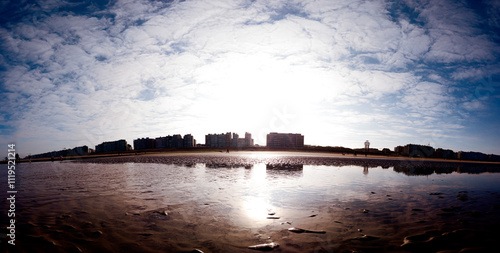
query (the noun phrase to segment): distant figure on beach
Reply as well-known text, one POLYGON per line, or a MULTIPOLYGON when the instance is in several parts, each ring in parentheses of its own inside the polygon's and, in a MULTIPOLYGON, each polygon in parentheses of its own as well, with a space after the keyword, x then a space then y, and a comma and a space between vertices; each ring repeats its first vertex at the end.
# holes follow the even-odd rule
POLYGON ((60 155, 60 161, 63 161, 63 157, 64 156, 60 155))
POLYGON ((226 152, 229 153, 229 149, 228 147, 226 152))

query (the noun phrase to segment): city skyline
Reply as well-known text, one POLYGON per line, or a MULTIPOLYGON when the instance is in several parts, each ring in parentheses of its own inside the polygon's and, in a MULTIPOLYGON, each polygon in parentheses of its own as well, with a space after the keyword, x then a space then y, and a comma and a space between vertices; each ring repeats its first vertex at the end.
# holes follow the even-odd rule
POLYGON ((124 139, 112 141, 106 141, 95 146, 95 149, 91 149, 87 145, 36 154, 30 154, 23 157, 26 159, 48 157, 57 157, 89 155, 93 153, 97 153, 131 151, 139 151, 155 149, 159 150, 169 148, 222 148, 233 149, 258 147, 275 148, 309 149, 321 148, 317 150, 329 152, 336 149, 337 152, 349 150, 355 153, 359 151, 370 152, 379 151, 386 155, 392 153, 404 156, 415 157, 440 158, 448 159, 492 161, 499 161, 500 155, 491 153, 486 153, 474 151, 452 150, 440 147, 434 147, 426 145, 408 143, 404 146, 399 145, 393 148, 370 148, 370 143, 368 139, 364 143, 364 148, 336 146, 317 146, 304 144, 304 136, 298 133, 282 133, 272 132, 267 134, 266 146, 254 145, 251 133, 245 132, 244 138, 239 138, 239 134, 230 132, 218 134, 205 134, 205 144, 197 143, 191 134, 182 135, 178 134, 169 135, 161 137, 145 137, 134 139, 132 145, 124 139))
POLYGON ((99 1, 48 1, 4 2, 0 7, 0 144, 15 143, 21 152, 34 154, 82 145, 94 146, 105 141, 123 139, 130 143, 144 135, 161 136, 165 133, 191 133, 196 140, 204 140, 204 135, 226 129, 241 133, 252 132, 255 143, 264 146, 269 132, 300 133, 307 137, 306 145, 360 147, 367 138, 375 149, 391 148, 408 142, 447 149, 500 154, 500 36, 500 4, 496 1, 271 1, 99 1))

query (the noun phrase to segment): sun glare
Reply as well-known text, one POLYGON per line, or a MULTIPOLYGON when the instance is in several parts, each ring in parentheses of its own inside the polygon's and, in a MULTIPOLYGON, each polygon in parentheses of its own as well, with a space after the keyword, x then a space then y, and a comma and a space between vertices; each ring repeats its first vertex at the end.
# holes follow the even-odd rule
POLYGON ((262 198, 257 197, 253 196, 250 196, 243 200, 243 206, 245 213, 250 219, 258 221, 259 220, 265 220, 269 212, 272 212, 272 209, 267 201, 262 198))
POLYGON ((273 207, 271 203, 270 197, 270 193, 267 189, 266 172, 266 167, 264 163, 255 164, 250 173, 249 184, 248 195, 242 198, 241 202, 243 214, 244 215, 253 222, 267 221, 266 217, 271 213, 276 211, 273 207))
POLYGON ((323 86, 328 79, 318 71, 310 66, 293 65, 287 59, 279 59, 267 54, 246 55, 236 54, 231 54, 220 59, 201 70, 203 77, 201 81, 209 84, 204 92, 207 96, 202 109, 207 118, 207 125, 222 125, 235 131, 252 131, 256 134, 264 128, 268 131, 288 131, 305 132, 303 123, 314 110, 314 106, 321 101, 322 91, 317 89, 323 86))

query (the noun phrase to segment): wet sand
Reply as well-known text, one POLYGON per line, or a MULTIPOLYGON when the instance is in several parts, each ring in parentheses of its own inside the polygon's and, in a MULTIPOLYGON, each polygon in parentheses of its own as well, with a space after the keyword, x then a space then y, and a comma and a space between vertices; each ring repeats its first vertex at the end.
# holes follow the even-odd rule
POLYGON ((466 161, 428 158, 419 158, 376 156, 370 155, 366 157, 362 155, 356 156, 349 154, 344 155, 335 153, 307 152, 264 151, 239 151, 227 153, 222 152, 208 152, 204 153, 192 152, 177 152, 167 153, 147 154, 132 156, 118 156, 99 158, 89 158, 77 162, 94 163, 123 163, 130 162, 153 163, 179 164, 186 165, 202 163, 232 167, 237 166, 247 166, 258 163, 275 164, 296 164, 319 165, 342 166, 351 165, 373 167, 397 167, 416 168, 420 167, 441 168, 473 167, 494 169, 496 172, 500 171, 500 162, 466 161))
MULTIPOLYGON (((406 180, 407 175, 428 175, 430 168, 434 174, 467 171, 489 174, 496 171, 497 166, 459 165, 451 163, 421 161, 415 162, 359 158, 355 159, 308 154, 301 155, 285 153, 262 154, 247 153, 213 154, 185 154, 106 158, 85 161, 81 163, 39 163, 41 167, 26 175, 20 185, 19 208, 16 212, 18 222, 16 248, 6 248, 5 237, 0 246, 8 252, 191 252, 196 249, 206 252, 256 252, 247 246, 272 242, 280 244, 272 252, 498 252, 500 216, 500 191, 491 190, 438 186, 436 182, 425 181, 426 185, 407 187, 389 184, 391 179, 406 180), (247 180, 255 164, 268 164, 265 180, 275 184, 282 183, 289 193, 305 194, 309 190, 298 183, 296 189, 287 185, 316 170, 302 169, 301 165, 318 166, 328 173, 335 168, 342 170, 357 170, 364 167, 374 168, 370 173, 386 173, 388 167, 398 173, 391 172, 387 185, 365 187, 352 198, 333 192, 328 195, 336 198, 303 198, 300 205, 288 201, 289 195, 275 197, 281 204, 250 219, 240 211, 233 198, 246 196, 236 194, 244 181, 251 190, 253 181, 247 180), (162 183, 165 164, 172 164, 168 184, 179 182, 179 187, 168 187, 162 183), (210 179, 206 187, 189 174, 203 170, 203 179, 210 179), (326 233, 294 233, 287 230, 292 227, 322 231, 326 233), (136 163, 151 164, 142 170, 137 169, 136 163), (160 171, 142 179, 145 171, 160 171)), ((2 206, 7 204, 2 194, 2 206)), ((2 210, 1 216, 6 218, 6 211, 2 210)))

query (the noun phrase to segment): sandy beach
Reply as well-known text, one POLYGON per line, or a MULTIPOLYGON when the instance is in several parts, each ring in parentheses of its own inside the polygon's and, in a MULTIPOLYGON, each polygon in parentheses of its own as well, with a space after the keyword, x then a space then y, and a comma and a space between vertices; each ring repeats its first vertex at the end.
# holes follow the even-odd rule
MULTIPOLYGON (((20 165, 19 203, 16 217, 18 221, 16 247, 7 247, 3 237, 1 247, 9 252, 196 252, 257 252, 248 246, 274 242, 279 245, 272 252, 489 252, 499 250, 497 242, 500 222, 500 189, 494 184, 498 182, 497 166, 471 164, 467 166, 437 161, 424 161, 412 162, 379 158, 355 158, 309 154, 236 152, 231 153, 151 155, 104 158, 74 162, 46 162, 20 165), (319 233, 293 233, 290 227, 323 232, 319 233)), ((6 205, 6 199, 2 194, 2 205, 6 205)), ((6 211, 2 210, 2 217, 6 217, 6 211)))

